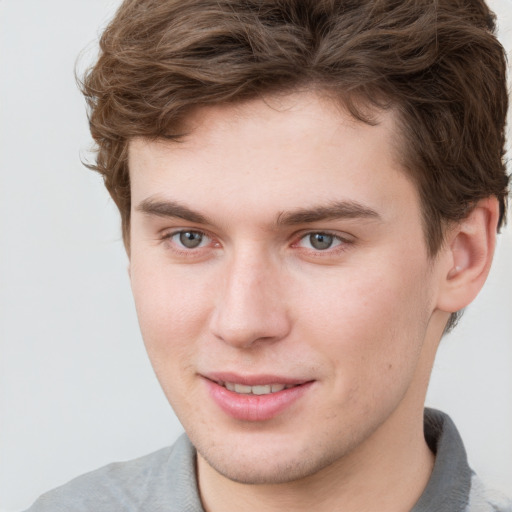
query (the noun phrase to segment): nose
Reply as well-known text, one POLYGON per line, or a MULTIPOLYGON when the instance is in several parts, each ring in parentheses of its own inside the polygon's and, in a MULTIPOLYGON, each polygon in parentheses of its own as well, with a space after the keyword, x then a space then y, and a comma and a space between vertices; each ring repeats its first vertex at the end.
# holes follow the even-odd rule
POLYGON ((286 304, 284 298, 283 277, 276 264, 272 264, 266 257, 245 253, 232 258, 226 265, 222 277, 222 282, 216 295, 216 303, 211 318, 211 331, 217 338, 230 345, 240 348, 248 348, 263 342, 275 342, 287 336, 291 326, 286 304))

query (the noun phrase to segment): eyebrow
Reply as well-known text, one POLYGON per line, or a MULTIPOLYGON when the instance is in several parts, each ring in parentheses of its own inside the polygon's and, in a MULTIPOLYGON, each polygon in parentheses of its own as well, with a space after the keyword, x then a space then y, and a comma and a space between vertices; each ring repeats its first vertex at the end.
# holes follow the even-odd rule
POLYGON ((168 200, 162 201, 149 198, 142 201, 135 209, 149 215, 165 217, 179 218, 190 222, 204 224, 209 224, 207 218, 203 215, 177 202, 168 200))
MULTIPOLYGON (((381 220, 380 215, 374 210, 357 202, 351 201, 336 201, 328 204, 309 208, 301 208, 296 210, 285 212, 280 212, 277 216, 275 224, 278 226, 291 226, 311 223, 328 220, 345 219, 370 219, 381 220)), ((142 201, 135 209, 145 214, 162 217, 179 218, 190 222, 202 224, 210 224, 210 221, 204 215, 185 206, 176 201, 168 200, 157 200, 153 198, 149 198, 142 201)))
POLYGON ((328 220, 347 219, 370 219, 381 220, 380 215, 374 210, 357 202, 351 201, 337 201, 324 206, 320 206, 309 208, 298 209, 290 212, 281 212, 277 218, 277 224, 289 226, 294 225, 311 223, 328 220))

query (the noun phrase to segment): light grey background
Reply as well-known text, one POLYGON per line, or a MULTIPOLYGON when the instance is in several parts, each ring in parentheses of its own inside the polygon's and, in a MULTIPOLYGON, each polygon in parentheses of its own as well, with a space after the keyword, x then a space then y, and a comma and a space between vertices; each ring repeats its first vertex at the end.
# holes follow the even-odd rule
MULTIPOLYGON (((182 429, 163 396, 145 356, 129 288, 126 257, 120 240, 118 216, 98 177, 79 162, 91 146, 82 99, 74 83, 73 68, 78 53, 89 44, 85 60, 94 55, 96 37, 113 12, 118 1, 93 0, 0 0, 0 439, 0 511, 17 511, 29 505, 42 492, 110 461, 133 458, 171 443, 182 429)), ((495 265, 486 288, 453 334, 443 340, 427 402, 450 413, 463 434, 474 469, 495 487, 512 494, 512 229, 508 228, 501 237, 495 265)), ((496 0, 491 3, 500 16, 501 36, 508 48, 512 47, 512 1, 496 0)))

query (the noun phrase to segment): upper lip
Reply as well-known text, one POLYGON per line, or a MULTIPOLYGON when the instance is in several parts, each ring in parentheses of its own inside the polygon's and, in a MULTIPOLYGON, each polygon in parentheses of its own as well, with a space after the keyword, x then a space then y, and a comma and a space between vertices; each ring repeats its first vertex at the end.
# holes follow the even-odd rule
POLYGON ((313 379, 304 379, 267 374, 262 374, 242 375, 231 372, 213 372, 211 373, 202 374, 202 376, 209 380, 213 381, 220 384, 223 384, 227 382, 251 386, 276 384, 293 385, 300 385, 310 381, 313 379))

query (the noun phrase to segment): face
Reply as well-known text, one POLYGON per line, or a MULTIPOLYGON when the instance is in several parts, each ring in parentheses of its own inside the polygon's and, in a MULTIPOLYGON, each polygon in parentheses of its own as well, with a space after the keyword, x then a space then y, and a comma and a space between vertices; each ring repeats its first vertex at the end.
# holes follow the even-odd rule
POLYGON ((320 96, 305 93, 235 105, 203 108, 190 119, 189 133, 181 142, 132 140, 129 157, 132 192, 130 274, 141 329, 152 365, 167 397, 199 453, 200 468, 204 465, 235 481, 256 483, 288 481, 317 473, 327 466, 344 461, 390 435, 405 435, 410 416, 421 416, 425 390, 439 332, 435 319, 436 266, 427 255, 416 188, 401 170, 396 157, 396 132, 392 113, 382 114, 376 127, 360 123, 320 96))

